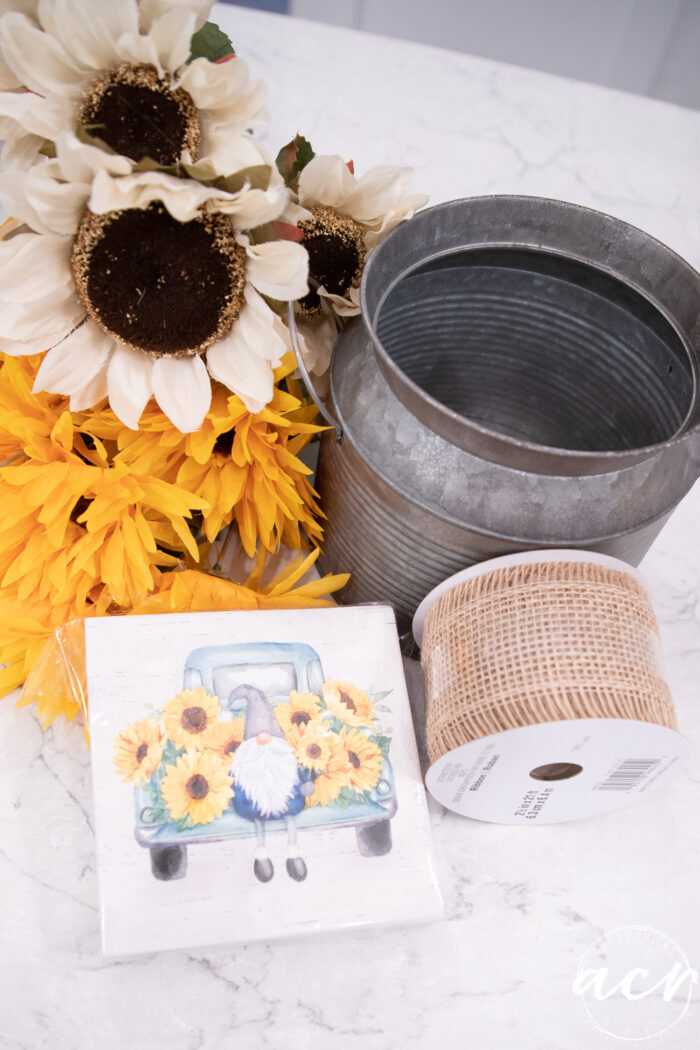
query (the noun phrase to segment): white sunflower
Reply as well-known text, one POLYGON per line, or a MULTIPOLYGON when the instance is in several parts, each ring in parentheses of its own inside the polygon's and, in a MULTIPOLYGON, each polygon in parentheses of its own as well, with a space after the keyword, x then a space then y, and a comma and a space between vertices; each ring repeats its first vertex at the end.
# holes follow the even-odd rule
MULTIPOLYGON (((251 412, 260 411, 273 395, 273 370, 288 348, 287 331, 262 297, 289 301, 307 293, 308 256, 301 245, 283 240, 253 245, 244 232, 272 219, 284 209, 287 190, 274 176, 268 188, 249 186, 227 191, 156 171, 118 177, 100 170, 92 182, 65 179, 60 156, 25 172, 5 172, 0 181, 14 217, 32 228, 0 243, 0 350, 14 356, 47 351, 33 389, 69 396, 72 411, 88 410, 107 396, 114 413, 133 430, 151 395, 182 433, 198 429, 212 401, 210 376, 238 394, 251 412)), ((80 170, 81 150, 64 162, 80 170)))
MULTIPOLYGON (((193 34, 207 20, 211 0, 116 0, 91 0, 87 11, 85 0, 42 0, 37 4, 15 0, 13 6, 25 9, 6 11, 0 19, 0 86, 11 89, 0 91, 0 136, 10 140, 30 135, 37 149, 45 139, 84 128, 133 164, 147 156, 162 165, 201 160, 220 174, 261 163, 260 152, 248 130, 268 123, 265 82, 250 80, 246 63, 235 57, 216 63, 200 57, 187 64, 193 34), (14 89, 21 85, 29 90, 20 93, 14 89)), ((98 168, 102 166, 99 150, 90 155, 98 168)), ((24 143, 25 154, 30 155, 30 143, 24 143)))
MULTIPOLYGON (((34 17, 39 0, 2 0, 2 4, 0 10, 3 14, 11 12, 18 12, 27 14, 34 17)), ((5 61, 0 51, 0 90, 14 90, 23 86, 5 61)))
POLYGON ((384 236, 400 222, 409 218, 429 200, 424 194, 406 195, 413 173, 411 168, 383 165, 374 168, 357 178, 341 157, 316 155, 304 167, 298 179, 298 204, 311 213, 311 218, 298 223, 304 232, 303 243, 309 254, 309 280, 312 291, 300 302, 299 313, 302 319, 318 316, 321 311, 319 296, 326 297, 340 316, 351 316, 360 313, 359 288, 362 272, 367 256, 384 236))

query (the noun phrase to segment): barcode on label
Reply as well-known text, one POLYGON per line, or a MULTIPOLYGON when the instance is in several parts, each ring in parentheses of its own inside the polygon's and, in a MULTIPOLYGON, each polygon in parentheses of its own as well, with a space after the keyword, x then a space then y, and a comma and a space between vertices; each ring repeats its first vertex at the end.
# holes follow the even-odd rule
POLYGON ((598 786, 598 790, 612 790, 627 791, 632 789, 646 777, 650 771, 660 763, 661 759, 631 759, 623 762, 598 786))

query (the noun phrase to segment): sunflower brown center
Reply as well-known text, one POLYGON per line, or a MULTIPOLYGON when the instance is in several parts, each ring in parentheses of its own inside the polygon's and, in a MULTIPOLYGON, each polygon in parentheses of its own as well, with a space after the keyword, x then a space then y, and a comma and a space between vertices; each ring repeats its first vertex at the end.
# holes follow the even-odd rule
POLYGON ((339 694, 340 701, 352 712, 356 712, 356 705, 352 699, 347 693, 340 689, 339 694))
POLYGON ((189 778, 186 784, 186 790, 190 797, 197 800, 205 798, 209 792, 209 783, 205 776, 201 774, 196 774, 189 778))
POLYGON ((348 750, 347 754, 350 764, 356 769, 360 767, 361 763, 359 758, 357 754, 352 750, 348 750))
POLYGON ((193 706, 183 710, 180 721, 183 729, 192 734, 203 732, 207 726, 207 717, 206 712, 201 706, 193 706))
POLYGON ((197 111, 189 94, 180 88, 171 91, 169 75, 161 79, 152 65, 126 63, 108 72, 92 83, 84 95, 78 116, 78 123, 89 128, 93 134, 116 152, 138 162, 146 156, 163 165, 176 164, 185 150, 194 160, 199 145, 200 133, 197 111))
POLYGON ((139 747, 136 753, 136 760, 139 764, 142 763, 148 753, 148 744, 144 742, 139 747))
POLYGON ((322 755, 322 750, 320 746, 316 743, 312 743, 307 749, 307 755, 313 760, 317 759, 322 755))
POLYGON ((295 711, 290 720, 293 725, 304 726, 310 722, 310 715, 304 711, 295 711))
MULTIPOLYGON (((312 209, 313 220, 301 223, 300 227, 304 231, 303 244, 309 254, 309 272, 310 284, 322 285, 328 293, 346 296, 352 287, 359 284, 365 258, 364 235, 361 226, 353 219, 325 206, 318 206, 312 209)), ((320 312, 320 299, 313 287, 311 291, 299 301, 304 315, 309 316, 320 312)))
POLYGON ((201 216, 184 224, 174 219, 161 203, 153 203, 144 209, 136 208, 96 215, 87 210, 80 223, 73 244, 71 263, 78 296, 95 322, 119 341, 155 357, 185 357, 200 354, 229 331, 241 311, 245 284, 245 249, 236 242, 234 230, 228 219, 223 215, 201 216))
POLYGON ((233 754, 237 750, 239 746, 239 742, 234 740, 230 740, 226 746, 225 750, 225 754, 233 754))

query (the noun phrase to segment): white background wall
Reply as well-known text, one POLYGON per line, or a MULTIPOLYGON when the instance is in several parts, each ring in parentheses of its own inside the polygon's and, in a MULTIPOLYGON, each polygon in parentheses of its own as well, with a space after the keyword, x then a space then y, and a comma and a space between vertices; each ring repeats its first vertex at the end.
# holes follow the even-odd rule
POLYGON ((449 48, 646 95, 700 109, 700 0, 290 0, 289 14, 449 48))

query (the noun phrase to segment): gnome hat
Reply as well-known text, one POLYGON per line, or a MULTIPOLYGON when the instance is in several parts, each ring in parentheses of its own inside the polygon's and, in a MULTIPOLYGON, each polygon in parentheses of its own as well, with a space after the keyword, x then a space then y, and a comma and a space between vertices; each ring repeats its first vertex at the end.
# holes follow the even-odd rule
POLYGON ((251 685, 243 684, 236 687, 229 696, 229 707, 236 701, 244 699, 246 703, 246 707, 244 731, 244 740, 255 738, 261 733, 266 732, 272 736, 284 738, 284 734, 264 693, 259 689, 251 685))

